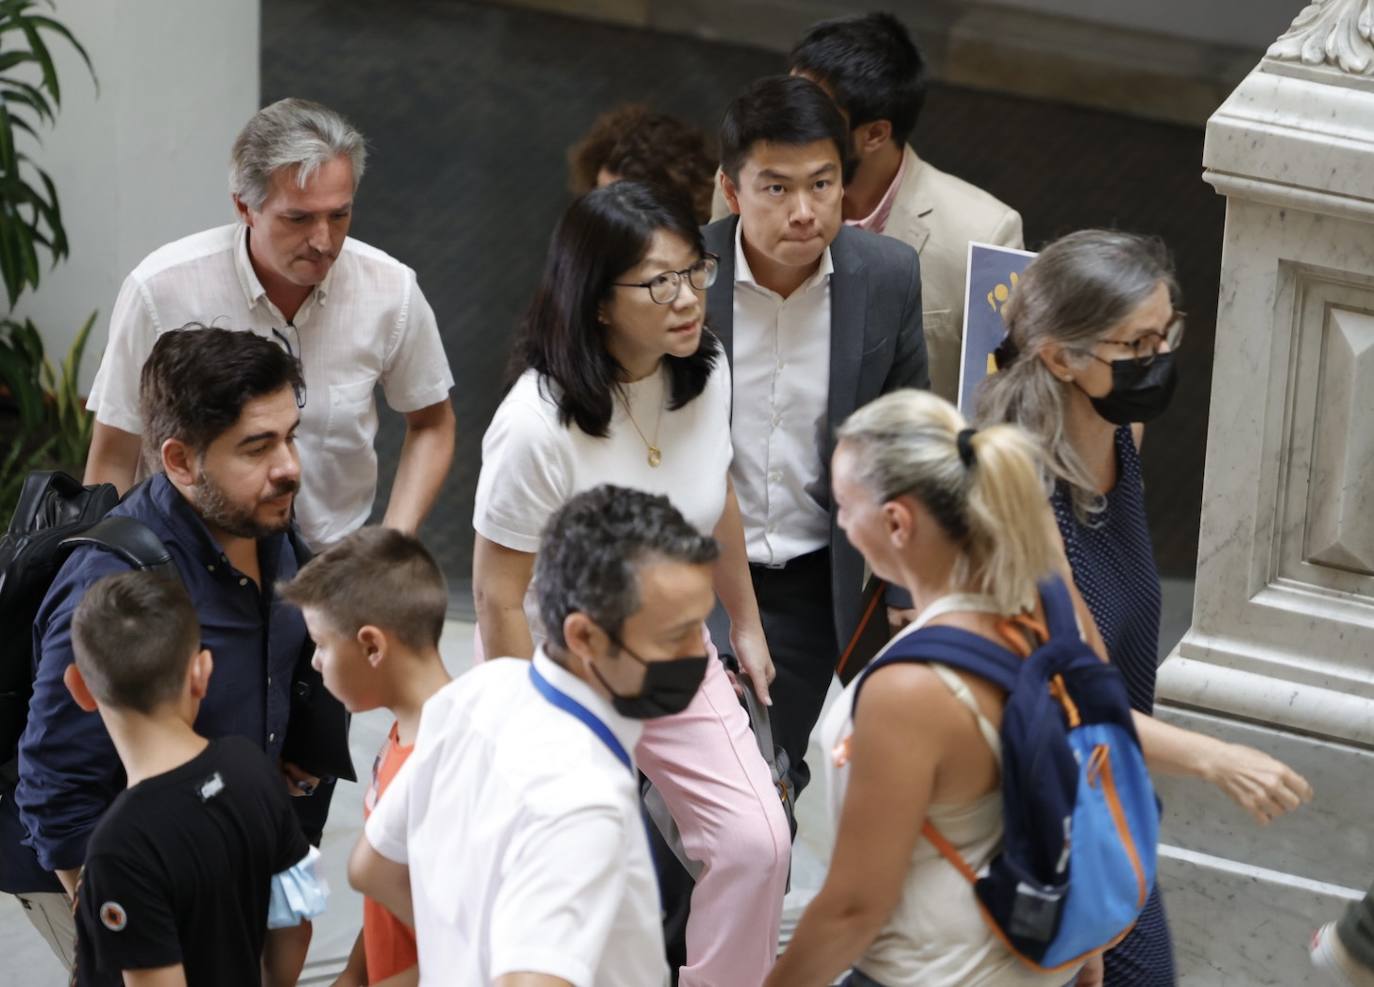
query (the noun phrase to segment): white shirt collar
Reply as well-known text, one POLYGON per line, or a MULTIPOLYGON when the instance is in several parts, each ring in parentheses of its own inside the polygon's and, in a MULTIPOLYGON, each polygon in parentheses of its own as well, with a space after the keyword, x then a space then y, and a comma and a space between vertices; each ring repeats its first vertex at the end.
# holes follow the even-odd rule
MULTIPOLYGON (((741 222, 736 222, 735 239, 735 284, 749 284, 765 291, 770 291, 757 282, 748 263, 743 247, 741 222)), ((798 288, 798 293, 804 293, 833 274, 834 270, 830 247, 828 244, 822 255, 817 270, 798 288)))
POLYGON ((608 727, 632 757, 643 730, 643 721, 624 716, 615 710, 609 701, 601 697, 586 683, 572 674, 550 658, 541 644, 533 658, 534 667, 550 684, 585 707, 608 727))
MULTIPOLYGON (((233 254, 235 269, 240 283, 250 308, 266 297, 266 292, 257 275, 250 258, 248 244, 248 226, 240 221, 236 230, 233 254)), ((337 257, 322 282, 315 287, 312 297, 317 304, 325 305, 338 261, 337 257)))

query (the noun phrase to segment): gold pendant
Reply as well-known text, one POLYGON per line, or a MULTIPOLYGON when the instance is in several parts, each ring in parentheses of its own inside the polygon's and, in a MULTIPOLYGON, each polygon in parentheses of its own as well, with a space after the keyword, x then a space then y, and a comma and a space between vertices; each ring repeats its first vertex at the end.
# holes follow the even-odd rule
POLYGON ((656 469, 661 463, 662 459, 661 450, 651 445, 648 449, 647 461, 649 466, 656 469))

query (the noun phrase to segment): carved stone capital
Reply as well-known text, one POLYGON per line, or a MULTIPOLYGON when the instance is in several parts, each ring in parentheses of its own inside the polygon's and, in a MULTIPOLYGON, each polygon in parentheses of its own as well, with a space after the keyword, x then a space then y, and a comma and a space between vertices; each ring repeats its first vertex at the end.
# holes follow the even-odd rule
POLYGON ((1303 9, 1286 32, 1270 46, 1267 52, 1268 57, 1282 61, 1295 61, 1310 66, 1333 65, 1348 73, 1359 75, 1374 76, 1374 0, 1316 0, 1303 9))

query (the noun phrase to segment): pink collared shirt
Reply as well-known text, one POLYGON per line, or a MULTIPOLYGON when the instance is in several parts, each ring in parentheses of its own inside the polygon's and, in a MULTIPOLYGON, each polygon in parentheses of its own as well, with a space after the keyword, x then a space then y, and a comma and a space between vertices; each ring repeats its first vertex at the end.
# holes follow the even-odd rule
POLYGON ((844 225, 853 226, 877 234, 882 234, 894 206, 897 193, 908 167, 908 156, 904 153, 898 171, 881 199, 873 211, 866 217, 855 220, 846 220, 844 225))

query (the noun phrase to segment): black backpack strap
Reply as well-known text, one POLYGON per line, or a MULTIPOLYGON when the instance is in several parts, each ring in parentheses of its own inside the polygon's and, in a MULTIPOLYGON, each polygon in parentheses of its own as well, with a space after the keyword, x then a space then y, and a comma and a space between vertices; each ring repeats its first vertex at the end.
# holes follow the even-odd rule
POLYGON ((978 676, 1009 692, 1014 688, 1022 666, 1022 659, 1014 653, 979 635, 955 627, 935 626, 919 629, 896 640, 864 670, 854 692, 855 707, 864 683, 872 672, 891 664, 937 662, 978 676))
POLYGON ((134 518, 123 516, 107 516, 81 533, 63 540, 60 545, 68 550, 87 545, 99 547, 114 553, 137 570, 174 570, 172 559, 163 542, 149 527, 134 518))
POLYGON ((1053 575, 1040 582, 1038 587, 1045 616, 1046 626, 1052 639, 1065 639, 1075 641, 1080 640, 1080 632, 1070 593, 1066 584, 1059 576, 1053 575))

